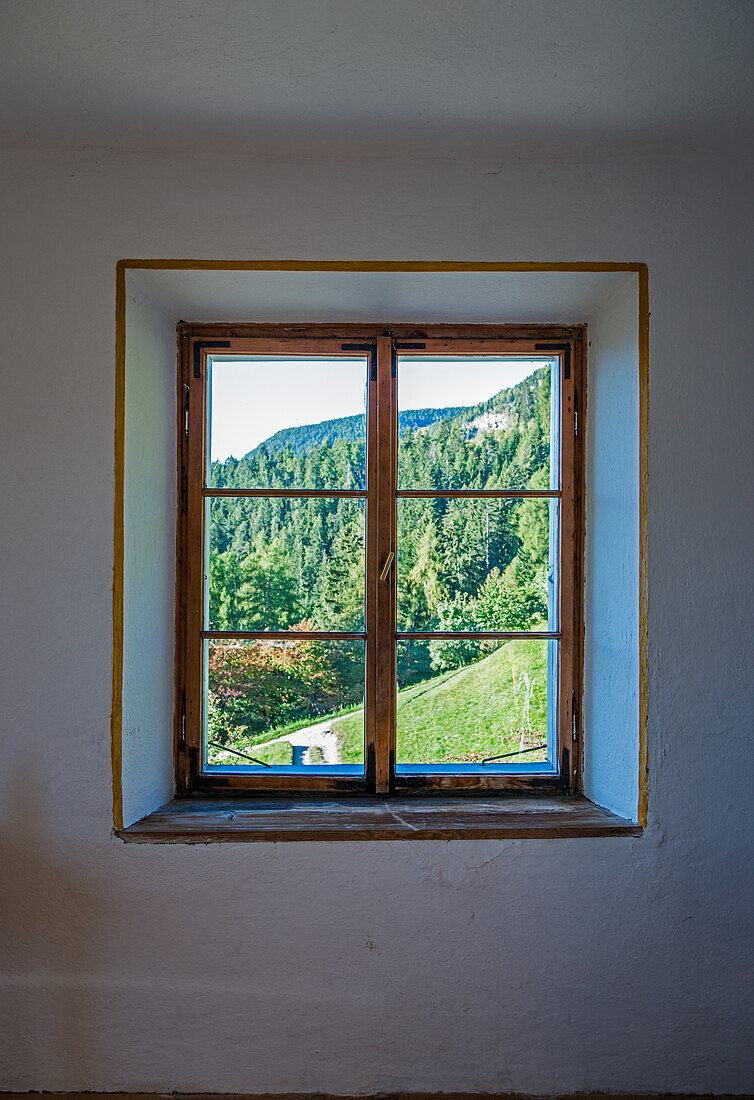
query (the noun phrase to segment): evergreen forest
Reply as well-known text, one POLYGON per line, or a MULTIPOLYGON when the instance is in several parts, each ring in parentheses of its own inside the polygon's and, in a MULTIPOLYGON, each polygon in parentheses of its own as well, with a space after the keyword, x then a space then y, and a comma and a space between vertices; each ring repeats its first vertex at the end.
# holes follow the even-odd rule
MULTIPOLYGON (((209 630, 364 630, 365 501, 357 499, 221 497, 209 502, 209 630)), ((540 630, 548 619, 549 547, 553 502, 543 499, 403 499, 397 503, 397 617, 399 630, 540 630)), ((303 763, 358 762, 363 758, 364 643, 299 640, 289 642, 213 641, 208 646, 210 763, 242 764, 254 746, 270 745, 258 758, 269 764, 291 762, 291 730, 316 724, 340 731, 336 745, 310 746, 303 763)), ((550 487, 551 370, 547 365, 484 403, 466 408, 410 410, 399 416, 398 484, 401 489, 540 489, 550 487)), ((546 655, 542 643, 439 641, 399 643, 398 656, 400 750, 402 701, 425 699, 422 714, 414 713, 409 735, 412 762, 435 762, 442 755, 441 698, 457 697, 461 681, 490 699, 486 710, 470 701, 469 733, 457 735, 448 759, 478 759, 480 753, 507 743, 527 744, 546 722, 546 655), (502 708, 482 686, 485 673, 499 678, 504 668, 520 706, 502 708), (445 685, 475 664, 476 673, 464 672, 452 693, 445 685), (426 726, 429 732, 423 740, 412 731, 426 726), (416 689, 431 684, 433 693, 416 689)), ((224 488, 365 488, 365 418, 356 416, 300 428, 286 428, 245 456, 211 464, 211 485, 224 488)), ((456 713, 455 730, 465 728, 456 713)))

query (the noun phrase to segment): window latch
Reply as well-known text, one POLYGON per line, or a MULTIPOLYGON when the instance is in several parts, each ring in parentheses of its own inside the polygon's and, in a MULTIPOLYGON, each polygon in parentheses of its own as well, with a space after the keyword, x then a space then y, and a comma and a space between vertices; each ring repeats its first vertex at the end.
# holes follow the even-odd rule
POLYGON ((481 762, 482 766, 486 766, 488 763, 530 753, 547 747, 547 742, 545 741, 529 748, 521 749, 485 758, 481 762))
POLYGON ((394 552, 390 550, 385 560, 380 576, 380 581, 385 581, 390 571, 394 558, 394 552))

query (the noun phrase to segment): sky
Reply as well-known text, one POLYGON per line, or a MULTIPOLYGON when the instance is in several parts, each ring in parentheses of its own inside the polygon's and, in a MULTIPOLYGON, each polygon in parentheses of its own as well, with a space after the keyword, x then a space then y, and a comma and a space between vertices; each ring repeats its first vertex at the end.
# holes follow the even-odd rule
MULTIPOLYGON (((365 412, 366 359, 267 359, 212 359, 211 461, 222 461, 231 455, 240 458, 282 428, 312 424, 365 412)), ((399 357, 398 398, 400 410, 474 405, 517 383, 543 364, 543 360, 502 359, 436 361, 399 357)))

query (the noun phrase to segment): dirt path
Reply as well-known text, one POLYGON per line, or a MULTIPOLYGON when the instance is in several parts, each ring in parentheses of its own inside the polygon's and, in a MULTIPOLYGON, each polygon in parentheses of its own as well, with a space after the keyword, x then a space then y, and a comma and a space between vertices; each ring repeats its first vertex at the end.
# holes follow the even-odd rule
POLYGON ((252 754, 273 745, 287 742, 295 747, 303 747, 304 751, 301 763, 306 765, 314 762, 310 760, 310 750, 316 747, 321 749, 322 755, 322 764, 342 764, 340 745, 337 735, 332 729, 332 723, 330 719, 295 731, 291 733, 263 743, 257 743, 249 750, 252 754))

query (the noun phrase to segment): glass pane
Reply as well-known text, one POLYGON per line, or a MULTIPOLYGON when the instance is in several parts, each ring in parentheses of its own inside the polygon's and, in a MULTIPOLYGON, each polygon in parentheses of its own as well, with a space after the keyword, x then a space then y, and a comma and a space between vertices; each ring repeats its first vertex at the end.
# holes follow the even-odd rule
POLYGON ((548 759, 548 694, 554 724, 554 694, 548 691, 548 663, 551 677, 555 676, 556 658, 548 661, 548 651, 556 655, 557 641, 528 640, 499 643, 492 642, 402 641, 397 642, 398 685, 397 706, 397 766, 437 765, 451 768, 459 764, 482 766, 482 760, 502 754, 516 753, 501 761, 491 762, 483 767, 540 764, 548 759))
POLYGON ((221 497, 207 500, 207 526, 209 537, 207 630, 259 630, 314 629, 360 631, 364 629, 365 569, 365 502, 359 499, 295 498, 243 498, 221 497))
POLYGON ((557 456, 558 360, 479 357, 457 357, 434 360, 412 356, 398 356, 399 453, 398 462, 398 489, 438 488, 539 489, 558 488, 557 464, 549 456, 557 456))
POLYGON ((210 487, 243 488, 280 488, 363 489, 366 485, 366 411, 367 358, 285 358, 269 357, 212 358, 209 369, 208 404, 210 468, 207 475, 210 487))
POLYGON ((397 503, 398 585, 398 630, 471 630, 556 630, 557 584, 556 574, 559 501, 545 498, 508 499, 399 498, 397 503))
POLYGON ((314 767, 363 773, 364 751, 364 646, 362 642, 324 642, 301 639, 293 641, 208 641, 205 645, 207 694, 206 757, 209 766, 234 769, 254 767, 266 771, 264 764, 275 767, 314 767), (254 764, 247 756, 262 763, 254 764))

